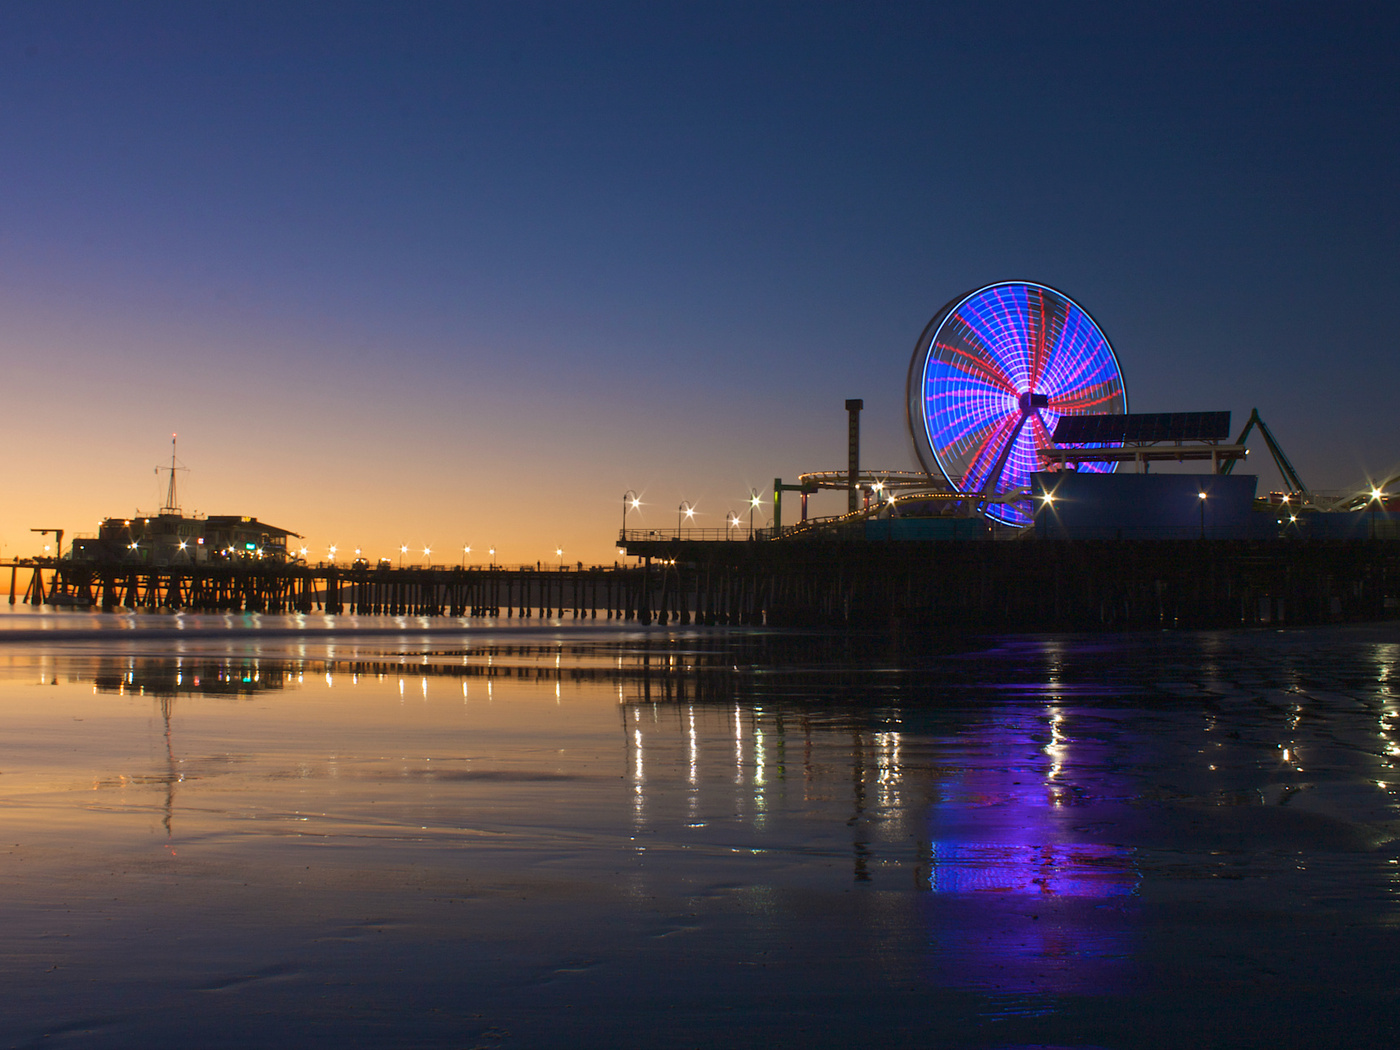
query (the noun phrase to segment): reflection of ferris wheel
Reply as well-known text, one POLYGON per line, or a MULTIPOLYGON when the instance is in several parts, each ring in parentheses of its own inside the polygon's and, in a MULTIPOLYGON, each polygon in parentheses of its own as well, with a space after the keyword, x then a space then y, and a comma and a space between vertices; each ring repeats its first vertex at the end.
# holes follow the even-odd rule
MULTIPOLYGON (((1125 413, 1126 393, 1116 358, 1101 330, 1082 308, 1054 288, 1027 282, 1003 282, 987 286, 953 300, 937 314, 922 333, 911 362, 908 384, 909 425, 925 472, 941 474, 955 491, 985 496, 999 495, 1029 485, 1029 474, 1040 469, 1036 450, 1052 446, 1051 435, 1061 415, 1125 413)), ((985 504, 985 513, 1004 524, 1022 526, 1032 522, 1029 498, 1019 502, 985 504)), ((1113 463, 1084 463, 1082 471, 1109 472, 1113 463)))

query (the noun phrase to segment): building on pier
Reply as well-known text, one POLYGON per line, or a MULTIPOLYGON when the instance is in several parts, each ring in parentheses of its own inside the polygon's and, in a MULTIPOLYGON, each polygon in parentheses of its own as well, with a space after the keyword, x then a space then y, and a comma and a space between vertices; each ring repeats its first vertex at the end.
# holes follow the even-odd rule
POLYGON ((159 566, 171 566, 247 562, 285 563, 296 558, 286 542, 299 534, 259 521, 254 517, 231 515, 212 515, 205 517, 188 517, 164 511, 158 514, 106 519, 100 524, 98 535, 74 538, 70 555, 74 561, 159 566))
POLYGON ((176 435, 172 435, 172 457, 168 469, 169 478, 165 502, 157 513, 103 519, 96 535, 79 536, 73 540, 70 557, 73 562, 159 567, 188 566, 210 564, 265 563, 280 564, 295 560, 288 548, 287 540, 300 535, 259 521, 254 517, 234 515, 184 516, 177 500, 177 473, 182 470, 176 457, 176 435))

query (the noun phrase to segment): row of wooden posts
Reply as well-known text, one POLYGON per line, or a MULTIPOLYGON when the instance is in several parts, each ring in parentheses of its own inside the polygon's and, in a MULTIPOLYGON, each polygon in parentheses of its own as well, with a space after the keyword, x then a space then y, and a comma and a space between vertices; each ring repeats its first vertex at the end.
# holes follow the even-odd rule
POLYGON ((361 615, 605 619, 634 620, 642 624, 732 624, 762 622, 760 596, 749 576, 733 572, 697 573, 692 567, 664 564, 582 569, 362 569, 289 565, 162 567, 53 562, 12 566, 11 605, 16 601, 19 572, 30 574, 22 599, 26 604, 81 608, 348 614, 361 615))
POLYGON ((80 607, 428 616, 603 619, 666 625, 687 624, 1018 630, 1186 627, 1319 623, 1393 618, 1400 614, 1400 540, 1331 541, 1087 541, 721 544, 662 542, 638 551, 640 564, 586 569, 415 569, 228 565, 166 568, 66 562, 12 566, 12 603, 17 572, 30 572, 27 603, 80 607))

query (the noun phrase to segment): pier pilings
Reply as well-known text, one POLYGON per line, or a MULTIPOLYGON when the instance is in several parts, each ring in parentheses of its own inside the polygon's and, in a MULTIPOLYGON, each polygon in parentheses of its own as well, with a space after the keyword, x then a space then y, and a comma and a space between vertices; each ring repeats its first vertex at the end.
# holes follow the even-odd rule
POLYGON ((285 565, 150 566, 54 561, 11 563, 12 575, 30 573, 24 602, 74 607, 477 618, 599 619, 670 626, 745 625, 1017 631, 1219 627, 1379 620, 1400 616, 1400 541, 1384 540, 1261 542, 1223 540, 820 543, 657 543, 657 550, 636 550, 638 564, 588 568, 409 568, 285 565))

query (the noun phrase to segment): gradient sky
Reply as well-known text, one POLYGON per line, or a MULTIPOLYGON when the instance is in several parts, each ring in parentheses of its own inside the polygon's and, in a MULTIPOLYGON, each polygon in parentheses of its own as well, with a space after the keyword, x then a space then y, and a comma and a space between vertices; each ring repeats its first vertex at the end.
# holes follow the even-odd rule
MULTIPOLYGON (((91 532, 101 517, 157 508, 171 432, 179 431, 185 512, 250 514, 304 534, 316 557, 331 543, 375 557, 432 544, 435 562, 494 544, 504 562, 612 560, 623 490, 638 489, 647 506, 629 525, 673 526, 683 499, 712 527, 775 477, 845 466, 845 398, 864 398, 864 465, 912 469, 903 387, 915 338, 947 299, 996 279, 1032 279, 1060 288, 1091 312, 1118 351, 1133 411, 1233 410, 1236 430, 1257 405, 1311 487, 1346 488, 1400 463, 1396 318, 1400 286, 1400 7, 1388 3, 848 3, 53 3, 0 6, 0 361, 4 388, 0 557, 36 553, 31 526, 91 532)), ((830 493, 813 510, 838 511, 843 497, 830 493)))

